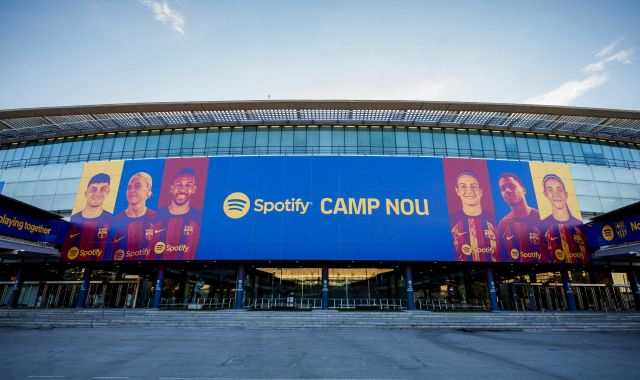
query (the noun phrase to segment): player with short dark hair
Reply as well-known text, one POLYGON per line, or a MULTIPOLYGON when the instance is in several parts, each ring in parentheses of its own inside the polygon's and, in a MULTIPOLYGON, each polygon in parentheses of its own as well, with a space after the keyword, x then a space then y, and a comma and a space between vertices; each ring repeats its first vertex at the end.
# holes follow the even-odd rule
POLYGON ((70 217, 71 226, 63 246, 62 257, 69 260, 90 261, 94 261, 103 260, 107 252, 107 242, 113 215, 103 208, 104 202, 110 193, 110 187, 111 179, 109 175, 105 173, 99 173, 90 178, 84 193, 86 201, 84 208, 80 211, 70 217))
POLYGON ((542 234, 540 228, 540 216, 538 210, 529 206, 526 199, 526 189, 522 181, 516 174, 507 172, 500 175, 498 182, 501 196, 511 209, 510 213, 501 219, 498 226, 500 241, 500 253, 501 261, 534 262, 548 262, 546 247, 542 239, 542 234))
POLYGON ((482 209, 482 199, 483 193, 478 176, 473 171, 464 170, 458 173, 454 190, 456 194, 460 199, 462 207, 461 211, 450 217, 452 221, 451 231, 454 241, 456 260, 461 261, 498 261, 498 253, 497 232, 492 215, 482 209))
POLYGON ((191 168, 186 167, 179 170, 173 179, 169 188, 171 199, 168 206, 158 211, 158 222, 155 226, 157 230, 162 230, 159 241, 156 245, 155 254, 162 255, 162 259, 166 260, 189 259, 195 258, 200 232, 202 217, 201 211, 192 207, 191 201, 197 190, 196 172, 191 168))

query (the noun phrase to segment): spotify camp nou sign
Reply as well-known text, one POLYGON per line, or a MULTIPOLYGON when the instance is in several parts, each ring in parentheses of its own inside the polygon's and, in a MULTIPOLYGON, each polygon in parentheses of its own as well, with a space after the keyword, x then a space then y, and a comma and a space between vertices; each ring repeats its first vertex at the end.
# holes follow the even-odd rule
POLYGON ((376 260, 586 263, 589 256, 569 168, 566 164, 465 159, 406 157, 225 157, 95 162, 85 164, 62 253, 63 259, 76 261, 207 260, 376 260))

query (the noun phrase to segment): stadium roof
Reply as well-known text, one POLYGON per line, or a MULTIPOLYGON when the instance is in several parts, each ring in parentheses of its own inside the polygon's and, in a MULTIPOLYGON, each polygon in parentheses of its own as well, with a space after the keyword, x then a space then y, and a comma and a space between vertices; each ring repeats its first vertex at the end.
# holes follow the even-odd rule
POLYGON ((601 138, 605 139, 640 143, 640 111, 551 106, 459 102, 379 101, 339 100, 309 101, 304 100, 286 101, 243 101, 123 104, 0 110, 0 143, 12 142, 73 135, 151 129, 217 126, 275 125, 398 125, 490 129, 601 138))

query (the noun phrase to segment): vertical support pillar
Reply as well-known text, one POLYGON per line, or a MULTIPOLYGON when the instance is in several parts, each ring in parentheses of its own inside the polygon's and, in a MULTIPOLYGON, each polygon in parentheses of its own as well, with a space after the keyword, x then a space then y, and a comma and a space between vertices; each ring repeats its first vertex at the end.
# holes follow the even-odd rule
POLYGON ((567 270, 562 270, 561 273, 565 295, 567 306, 568 311, 576 311, 577 309, 574 295, 570 280, 569 279, 569 275, 567 270))
POLYGON ((530 282, 527 287, 528 289, 528 293, 530 304, 530 311, 537 311, 537 302, 535 297, 535 293, 533 289, 533 287, 530 282))
POLYGON ((254 299, 258 298, 258 283, 257 285, 258 278, 257 271, 254 267, 250 272, 250 282, 252 287, 251 290, 251 295, 254 299))
POLYGON ((640 311, 640 286, 638 283, 638 278, 635 270, 632 266, 628 273, 628 277, 631 287, 632 293, 633 291, 633 296, 635 307, 636 310, 640 311))
POLYGON ((486 274, 490 305, 492 313, 499 311, 497 299, 496 289, 495 285, 493 268, 487 266, 486 274))
POLYGON ((465 296, 464 300, 466 303, 470 303, 473 295, 473 287, 471 279, 471 270, 465 270, 463 273, 463 277, 465 292, 465 296))
POLYGON ((411 266, 407 265, 405 268, 405 285, 407 301, 407 310, 415 310, 415 304, 413 287, 412 270, 411 266))
POLYGON ((92 269, 88 267, 84 268, 83 276, 78 297, 76 303, 76 308, 85 308, 89 289, 90 287, 90 282, 92 273, 92 269))
POLYGON ((321 289, 322 299, 322 309, 324 310, 328 310, 329 308, 329 270, 328 266, 323 266, 322 269, 322 285, 321 289))
POLYGON ((160 307, 161 300, 163 287, 165 270, 164 263, 160 263, 158 270, 156 282, 155 286, 153 303, 152 308, 155 309, 159 309, 160 307))
MULTIPOLYGON (((180 302, 185 303, 186 303, 189 297, 187 293, 187 283, 188 277, 186 272, 185 272, 180 275, 178 286, 178 296, 180 300, 180 302)), ((171 296, 172 298, 176 295, 172 294, 171 296)))
POLYGON ((14 308, 18 305, 18 303, 23 284, 23 264, 19 265, 16 275, 16 279, 11 291, 7 304, 9 307, 14 308))
POLYGON ((236 290, 235 297, 235 309, 243 309, 244 291, 244 285, 245 269, 244 265, 239 265, 237 273, 236 290))

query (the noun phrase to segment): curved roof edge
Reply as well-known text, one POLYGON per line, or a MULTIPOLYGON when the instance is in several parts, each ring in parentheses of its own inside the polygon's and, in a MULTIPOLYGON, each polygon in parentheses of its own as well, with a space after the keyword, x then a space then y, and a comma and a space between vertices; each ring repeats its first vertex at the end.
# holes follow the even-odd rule
POLYGON ((466 111, 487 112, 500 112, 534 114, 549 114, 565 116, 574 116, 616 118, 636 120, 640 120, 640 111, 581 107, 502 103, 426 101, 380 100, 251 100, 245 101, 175 102, 107 104, 14 109, 0 110, 0 119, 74 115, 144 112, 197 111, 251 110, 256 109, 337 109, 341 110, 372 109, 393 110, 397 109, 412 110, 466 111))
POLYGON ((256 100, 250 101, 226 101, 114 104, 5 110, 0 111, 0 144, 95 133, 108 133, 135 130, 219 126, 243 126, 276 124, 289 125, 315 124, 320 125, 342 124, 351 125, 427 126, 503 130, 515 132, 529 132, 598 138, 622 142, 640 142, 640 111, 539 105, 462 102, 445 102, 370 100, 256 100))

